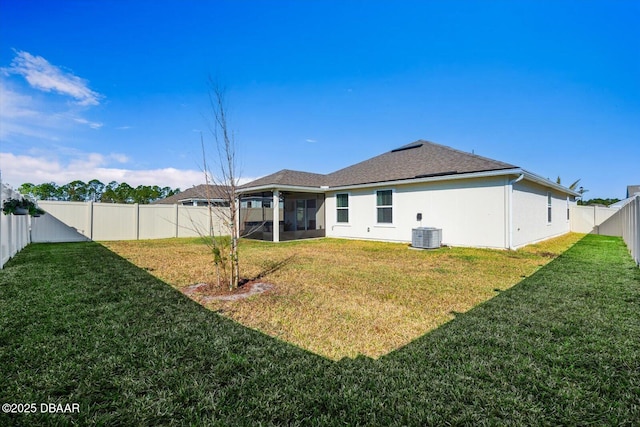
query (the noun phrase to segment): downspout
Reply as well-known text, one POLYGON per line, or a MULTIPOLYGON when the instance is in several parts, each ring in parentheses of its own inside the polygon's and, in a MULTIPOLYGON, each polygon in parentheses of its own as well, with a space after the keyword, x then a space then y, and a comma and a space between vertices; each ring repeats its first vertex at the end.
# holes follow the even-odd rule
POLYGON ((508 250, 514 250, 513 243, 513 184, 514 184, 520 181, 524 178, 524 174, 522 172, 518 177, 512 180, 508 183, 508 218, 508 250))

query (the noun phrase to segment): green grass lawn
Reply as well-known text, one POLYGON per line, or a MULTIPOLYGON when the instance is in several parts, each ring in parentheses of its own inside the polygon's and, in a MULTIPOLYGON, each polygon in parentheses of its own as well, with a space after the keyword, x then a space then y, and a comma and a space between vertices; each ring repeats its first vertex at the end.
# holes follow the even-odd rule
POLYGON ((335 362, 245 327, 200 306, 166 284, 95 243, 30 245, 0 271, 0 403, 80 403, 80 413, 62 415, 40 414, 0 414, 0 425, 426 425, 460 424, 565 425, 637 425, 640 418, 640 274, 620 239, 590 235, 522 282, 398 350, 376 360, 362 357, 335 362))

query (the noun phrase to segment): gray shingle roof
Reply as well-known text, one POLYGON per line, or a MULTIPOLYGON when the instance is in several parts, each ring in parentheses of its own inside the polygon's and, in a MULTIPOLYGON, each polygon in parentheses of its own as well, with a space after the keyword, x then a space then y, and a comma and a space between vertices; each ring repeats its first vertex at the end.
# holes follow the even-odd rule
POLYGON ((356 164, 326 175, 288 170, 283 170, 273 174, 245 184, 242 188, 250 188, 271 185, 286 185, 312 187, 328 186, 333 187, 405 180, 423 177, 498 170, 516 168, 517 166, 454 149, 450 147, 422 140, 414 142, 356 164))
POLYGON ((487 171, 515 168, 516 166, 469 153, 464 152, 445 146, 422 140, 419 140, 354 165, 329 174, 326 182, 330 187, 403 180, 431 176, 487 171))
POLYGON ((154 202, 156 204, 178 204, 183 200, 191 200, 196 199, 201 200, 205 200, 209 198, 216 199, 227 199, 226 190, 225 186, 209 185, 201 184, 182 191, 179 193, 154 202))
POLYGON ((284 185, 293 186, 314 187, 318 187, 325 185, 326 175, 285 169, 273 174, 260 178, 240 187, 243 188, 248 188, 269 185, 284 185))

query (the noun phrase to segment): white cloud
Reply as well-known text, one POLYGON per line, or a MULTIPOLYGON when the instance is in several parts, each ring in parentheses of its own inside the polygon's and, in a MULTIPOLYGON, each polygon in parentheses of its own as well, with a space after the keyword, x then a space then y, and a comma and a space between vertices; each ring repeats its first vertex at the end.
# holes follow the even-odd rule
POLYGON ((62 104, 46 98, 35 90, 28 94, 23 92, 12 82, 0 76, 0 138, 9 141, 16 137, 30 137, 30 143, 36 143, 38 139, 48 141, 56 141, 79 125, 87 126, 93 129, 100 129, 104 124, 95 121, 91 121, 80 115, 79 106, 72 107, 72 112, 67 104, 62 104))
POLYGON ((7 74, 15 74, 23 76, 33 88, 46 92, 54 92, 74 98, 77 104, 82 106, 99 105, 102 95, 90 89, 88 85, 88 81, 49 63, 46 59, 40 56, 36 56, 24 51, 16 51, 16 56, 9 67, 2 69, 7 74))
POLYGON ((48 124, 56 116, 47 117, 40 112, 38 103, 33 97, 19 93, 11 88, 0 78, 0 138, 5 139, 13 134, 17 134, 49 140, 55 139, 49 133, 42 130, 43 125, 48 124))
POLYGON ((31 96, 21 94, 10 89, 0 79, 0 111, 5 118, 34 117, 38 115, 38 112, 30 108, 30 105, 34 102, 31 96))
POLYGON ((145 185, 158 185, 184 189, 204 183, 203 172, 196 170, 182 170, 174 168, 165 168, 142 170, 125 169, 111 166, 112 162, 126 163, 128 159, 125 155, 115 153, 107 155, 96 153, 78 153, 70 160, 63 162, 48 155, 18 155, 2 152, 0 156, 0 168, 2 172, 2 180, 16 188, 26 181, 35 184, 50 182, 62 185, 78 179, 87 182, 92 179, 97 179, 106 184, 112 181, 125 182, 132 186, 145 185))
POLYGON ((318 141, 316 139, 308 138, 304 141, 311 143, 314 143, 318 141))
POLYGON ((126 155, 117 153, 111 153, 108 157, 120 163, 127 163, 129 162, 129 158, 126 155))
POLYGON ((87 125, 91 128, 94 129, 100 129, 103 125, 102 123, 94 122, 92 122, 86 119, 75 117, 77 118, 73 118, 73 120, 79 123, 87 125))

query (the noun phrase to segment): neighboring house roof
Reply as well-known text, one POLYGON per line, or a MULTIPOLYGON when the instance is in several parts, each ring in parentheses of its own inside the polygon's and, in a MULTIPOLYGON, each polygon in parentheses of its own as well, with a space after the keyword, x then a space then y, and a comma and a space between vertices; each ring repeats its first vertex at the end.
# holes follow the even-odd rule
POLYGON ((183 201, 198 200, 227 200, 227 187, 223 186, 201 184, 190 188, 168 197, 154 202, 154 204, 178 204, 183 201))
POLYGON ((324 187, 333 187, 395 181, 436 176, 517 168, 517 166, 457 150, 446 146, 423 140, 419 140, 370 159, 326 175, 296 171, 286 169, 258 179, 242 186, 243 189, 270 186, 324 187))
POLYGON ((628 186, 627 187, 627 198, 634 196, 636 194, 640 194, 640 185, 630 185, 628 186))

